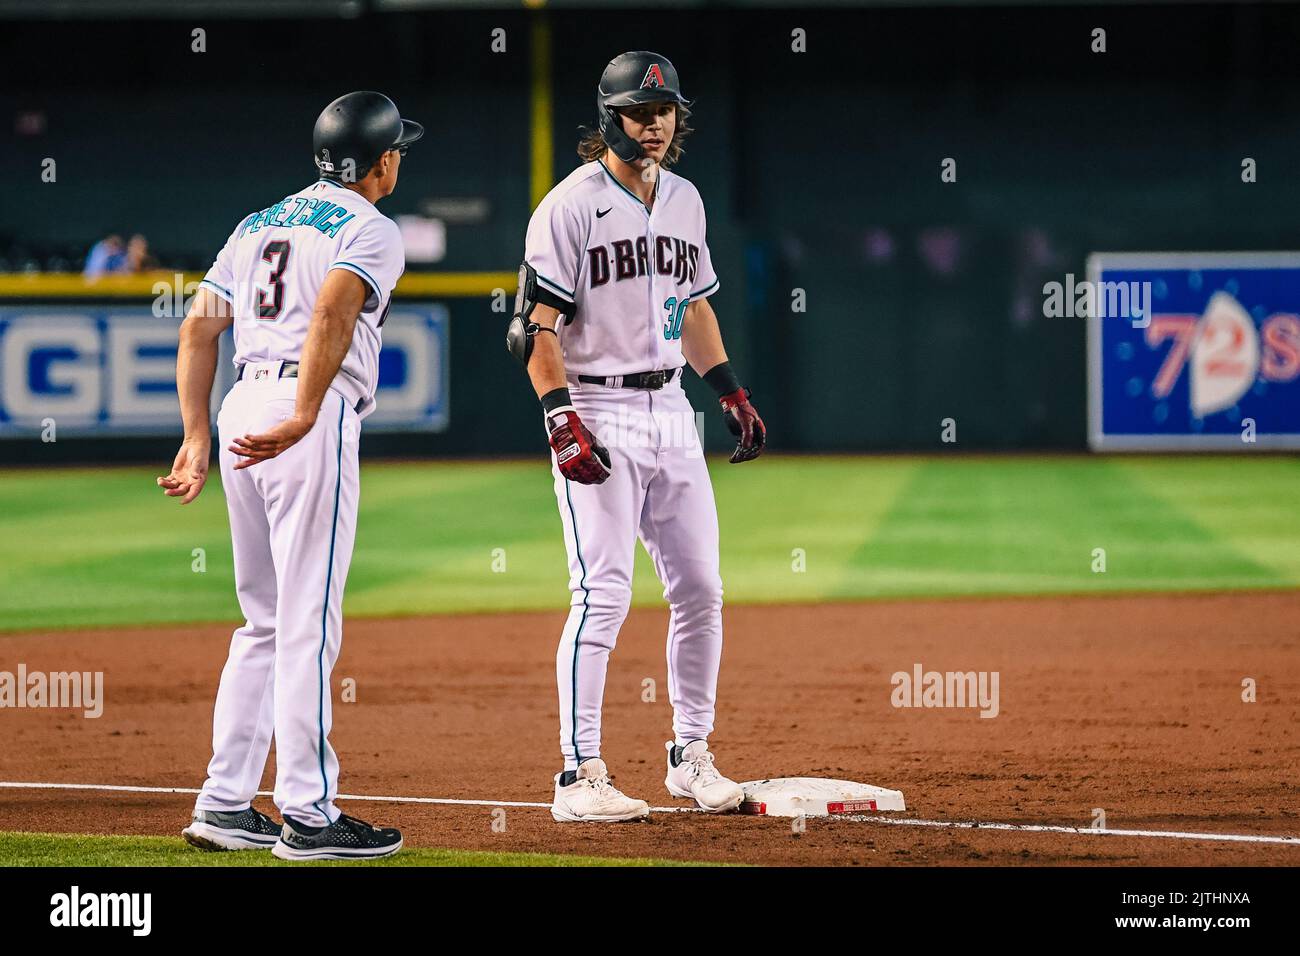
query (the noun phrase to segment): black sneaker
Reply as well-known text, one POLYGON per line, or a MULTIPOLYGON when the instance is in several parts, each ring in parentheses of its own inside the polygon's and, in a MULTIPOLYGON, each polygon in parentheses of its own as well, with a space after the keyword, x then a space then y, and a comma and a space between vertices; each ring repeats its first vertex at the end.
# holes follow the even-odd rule
POLYGON ((288 860, 379 858, 396 853, 402 846, 401 832, 394 828, 379 828, 342 813, 330 826, 310 829, 287 819, 271 852, 278 858, 288 860))
POLYGON ((244 810, 230 812, 206 810, 194 810, 191 824, 182 831, 183 838, 192 846, 211 851, 256 849, 270 849, 277 843, 281 832, 280 825, 256 809, 250 807, 244 810))

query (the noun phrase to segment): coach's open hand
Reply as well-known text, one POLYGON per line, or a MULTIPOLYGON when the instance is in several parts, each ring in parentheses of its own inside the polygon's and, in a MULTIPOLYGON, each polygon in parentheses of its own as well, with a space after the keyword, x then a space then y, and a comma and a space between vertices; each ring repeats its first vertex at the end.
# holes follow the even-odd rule
POLYGON ((188 504, 199 495, 206 481, 210 455, 210 441, 186 439, 178 452, 169 475, 157 478, 156 482, 168 497, 181 497, 181 504, 188 504))
POLYGON ((229 450, 243 459, 234 466, 236 470, 247 468, 259 462, 275 457, 294 445, 311 430, 315 422, 294 414, 265 433, 234 438, 229 450))
POLYGON ((739 441, 730 459, 730 463, 739 463, 755 459, 762 453, 766 442, 766 433, 764 423, 749 400, 750 394, 748 388, 742 388, 737 391, 721 397, 720 402, 729 430, 739 441))

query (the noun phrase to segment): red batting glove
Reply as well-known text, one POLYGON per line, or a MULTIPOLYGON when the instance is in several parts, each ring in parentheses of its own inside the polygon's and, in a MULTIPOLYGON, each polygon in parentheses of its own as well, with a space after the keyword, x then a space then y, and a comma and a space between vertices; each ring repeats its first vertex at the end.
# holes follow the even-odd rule
POLYGON ((766 442, 766 432, 764 424, 751 402, 749 389, 742 388, 720 397, 720 402, 729 430, 738 440, 738 444, 730 459, 730 463, 740 463, 755 459, 762 453, 766 442))
POLYGON ((571 406, 554 409, 546 417, 550 445, 555 454, 557 466, 564 477, 581 484, 600 484, 607 480, 611 472, 611 459, 608 451, 582 422, 576 410, 571 406))

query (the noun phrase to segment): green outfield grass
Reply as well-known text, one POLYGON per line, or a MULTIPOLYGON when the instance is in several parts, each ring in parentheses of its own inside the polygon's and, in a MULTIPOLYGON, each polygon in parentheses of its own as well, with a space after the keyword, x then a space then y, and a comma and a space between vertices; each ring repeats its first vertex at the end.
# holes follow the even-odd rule
POLYGON ((435 866, 478 867, 565 866, 678 866, 707 865, 649 858, 610 858, 564 855, 414 848, 405 848, 394 856, 374 861, 321 861, 309 863, 291 863, 277 859, 266 851, 205 852, 189 847, 178 837, 103 836, 79 834, 0 833, 0 861, 5 866, 87 867, 96 866, 233 866, 237 867, 368 866, 424 867, 435 866))
MULTIPOLYGON (((899 596, 937 596, 1296 587, 1300 582, 1300 510, 1293 505, 1300 463, 1291 457, 769 457, 742 467, 711 460, 721 519, 723 572, 729 603, 845 600, 899 596), (1106 549, 1106 574, 1092 572, 1092 551, 1106 549)), ((224 500, 215 482, 188 508, 166 499, 154 485, 155 468, 0 472, 0 631, 237 619, 224 500), (198 548, 204 549, 206 572, 192 570, 198 548)), ((344 610, 355 616, 566 607, 567 572, 548 466, 541 462, 364 463, 360 527, 344 610), (494 571, 494 550, 504 554, 505 572, 494 571)), ((637 604, 655 604, 662 596, 648 560, 638 548, 637 604)))

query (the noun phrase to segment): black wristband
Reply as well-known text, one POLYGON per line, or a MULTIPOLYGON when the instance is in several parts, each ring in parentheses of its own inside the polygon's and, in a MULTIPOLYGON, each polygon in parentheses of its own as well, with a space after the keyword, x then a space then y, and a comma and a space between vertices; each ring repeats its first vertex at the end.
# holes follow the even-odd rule
POLYGON ((729 362, 723 362, 711 369, 702 376, 703 380, 715 390, 719 397, 735 392, 741 388, 739 381, 729 362))
POLYGON ((553 390, 542 396, 540 400, 544 411, 548 414, 556 408, 573 405, 568 388, 566 387, 561 387, 553 390))

